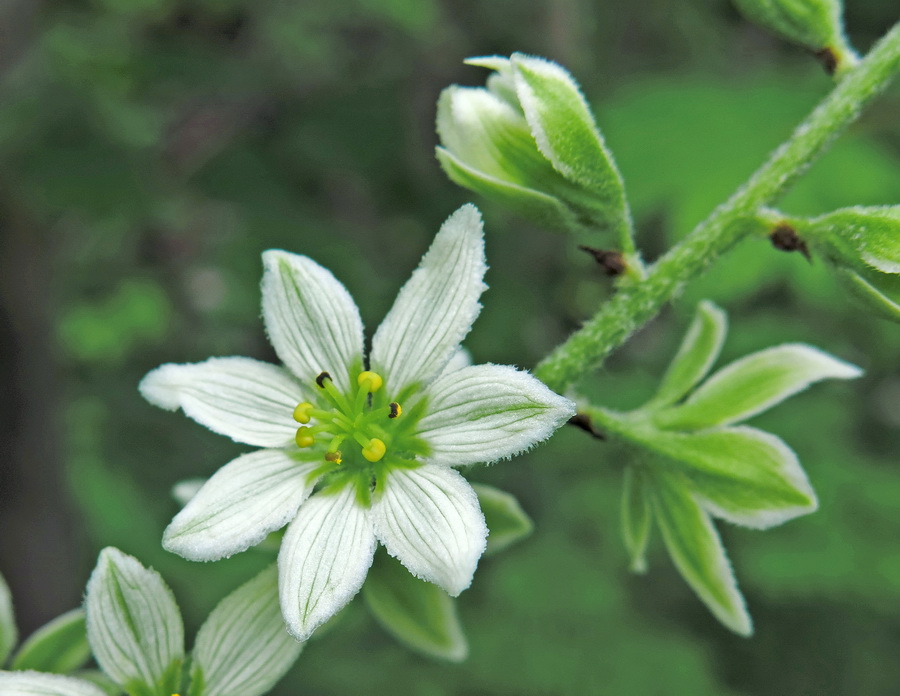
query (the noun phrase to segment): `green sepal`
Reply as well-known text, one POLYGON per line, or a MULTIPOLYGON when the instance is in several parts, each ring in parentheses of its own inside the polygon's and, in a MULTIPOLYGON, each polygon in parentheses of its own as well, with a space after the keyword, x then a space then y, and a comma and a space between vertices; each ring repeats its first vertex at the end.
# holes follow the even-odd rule
POLYGON ((744 357, 726 366, 707 379, 683 404, 659 411, 652 418, 657 427, 675 430, 696 429, 739 422, 768 409, 820 380, 829 379, 849 379, 858 377, 863 373, 860 369, 810 346, 802 344, 785 344, 763 350, 744 357))
POLYGON ((630 570, 635 573, 645 573, 647 569, 646 553, 652 525, 652 512, 647 488, 649 483, 643 470, 636 465, 629 465, 624 469, 623 491, 621 509, 621 520, 623 540, 630 559, 630 570))
POLYGON ((99 670, 93 669, 81 670, 71 674, 75 677, 90 682, 99 688, 107 696, 119 696, 123 693, 121 687, 99 670))
POLYGON ((3 575, 0 573, 0 667, 4 664, 18 640, 18 632, 16 624, 11 593, 3 575))
POLYGON ((722 624, 739 635, 748 636, 752 635, 752 623, 717 531, 709 517, 689 491, 686 479, 677 474, 654 470, 651 475, 650 495, 655 517, 670 556, 679 572, 691 588, 722 624))
POLYGON ((91 658, 91 651, 87 640, 85 614, 81 608, 60 615, 33 633, 22 645, 11 661, 11 670, 31 670, 62 674, 71 672, 83 666, 91 658))
POLYGON ((616 230, 631 230, 631 220, 621 175, 601 136, 589 107, 573 77, 559 65, 545 59, 514 53, 510 60, 512 76, 518 98, 539 150, 566 179, 582 186, 588 194, 583 204, 598 227, 616 230))
POLYGON ((739 10, 752 21, 796 44, 805 47, 814 52, 831 50, 837 69, 843 61, 855 61, 855 55, 848 45, 843 29, 842 14, 842 5, 840 0, 733 0, 739 10))
POLYGON ((694 318, 654 397, 647 407, 653 408, 671 405, 685 396, 707 374, 719 355, 727 332, 727 314, 710 301, 702 301, 698 305, 694 318))
POLYGON ((304 646, 288 633, 281 615, 278 594, 278 567, 274 564, 224 598, 212 612, 199 630, 192 654, 190 695, 195 696, 259 696, 268 692, 296 661, 304 646))
POLYGON ((454 600, 438 586, 414 577, 395 559, 382 550, 378 550, 363 587, 363 595, 373 615, 381 626, 409 648, 425 655, 455 662, 463 661, 468 653, 468 645, 458 618, 454 600))
POLYGON ((478 496, 480 506, 485 518, 489 533, 485 554, 498 553, 530 535, 534 528, 533 522, 523 509, 516 498, 511 494, 491 486, 483 484, 471 484, 478 496))

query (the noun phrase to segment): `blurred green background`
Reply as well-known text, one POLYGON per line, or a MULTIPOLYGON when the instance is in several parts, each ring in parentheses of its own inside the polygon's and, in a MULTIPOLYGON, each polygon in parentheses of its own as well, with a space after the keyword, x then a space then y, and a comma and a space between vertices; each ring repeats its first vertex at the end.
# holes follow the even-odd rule
MULTIPOLYGON (((214 565, 189 563, 160 549, 161 532, 177 508, 168 491, 178 479, 207 475, 245 449, 141 400, 135 387, 142 375, 162 362, 189 362, 215 355, 247 355, 274 361, 259 319, 260 251, 274 246, 307 254, 333 270, 354 295, 373 330, 443 219, 470 196, 447 182, 433 157, 435 99, 447 83, 481 84, 484 72, 461 65, 465 56, 526 51, 561 61, 580 79, 623 172, 648 258, 653 258, 703 217, 752 171, 831 85, 812 59, 744 22, 724 0, 605 2, 601 0, 333 0, 8 0, 0 6, 0 351, 2 478, 0 482, 0 568, 10 582, 24 632, 78 604, 99 548, 112 543, 162 572, 177 594, 191 633, 220 598, 272 559, 254 551, 214 565)), ((434 662, 403 649, 378 627, 359 601, 335 629, 312 644, 273 694, 670 695, 879 695, 900 693, 900 471, 897 466, 900 425, 900 330, 852 307, 821 265, 748 241, 621 350, 590 383, 591 391, 611 406, 632 406, 648 395, 683 333, 696 301, 707 296, 728 310, 733 321, 724 360, 782 341, 806 340, 866 368, 862 381, 818 386, 754 421, 796 448, 821 498, 821 511, 766 533, 721 527, 758 630, 749 641, 720 628, 675 572, 656 538, 646 577, 629 576, 618 536, 618 499, 625 452, 567 429, 529 456, 473 471, 472 478, 513 491, 538 525, 532 538, 481 564, 474 586, 458 601, 472 654, 461 666, 434 662)), ((486 215, 490 291, 468 344, 476 360, 532 366, 597 306, 610 287, 572 239, 549 234, 481 200, 486 215)), ((900 203, 900 92, 895 85, 783 201, 789 212, 814 214, 847 205, 900 203)), ((896 4, 885 0, 851 0, 847 15, 850 37, 864 51, 896 18, 896 4)))

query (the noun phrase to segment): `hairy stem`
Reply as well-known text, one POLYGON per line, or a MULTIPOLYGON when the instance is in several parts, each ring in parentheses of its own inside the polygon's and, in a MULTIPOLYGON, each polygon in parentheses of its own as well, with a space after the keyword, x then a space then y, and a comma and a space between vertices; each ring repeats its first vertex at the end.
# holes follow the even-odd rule
POLYGON ((885 87, 900 69, 900 22, 875 45, 865 59, 845 74, 834 89, 795 130, 789 139, 779 147, 750 179, 687 236, 650 267, 642 281, 625 286, 577 331, 547 356, 536 368, 535 374, 555 391, 564 391, 589 370, 600 366, 607 355, 626 341, 631 334, 658 314, 666 303, 678 295, 688 281, 701 273, 718 257, 755 229, 756 211, 781 195, 859 114, 864 106, 885 87))

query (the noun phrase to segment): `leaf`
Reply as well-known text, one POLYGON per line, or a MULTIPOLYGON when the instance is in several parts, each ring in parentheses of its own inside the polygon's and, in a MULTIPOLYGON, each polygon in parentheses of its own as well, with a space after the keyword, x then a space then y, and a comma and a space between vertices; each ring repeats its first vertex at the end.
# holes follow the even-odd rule
POLYGON ((816 496, 793 451, 776 436, 749 427, 732 427, 693 433, 659 432, 645 435, 644 446, 681 464, 681 471, 704 506, 713 514, 734 523, 755 528, 769 528, 798 516, 811 513, 817 508, 816 496))
POLYGON ((202 696, 258 696, 268 692, 296 661, 304 645, 287 633, 279 606, 277 565, 273 565, 237 589, 220 602, 199 630, 192 656, 192 694, 195 683, 203 684, 202 696))
POLYGON ((863 272, 858 273, 848 269, 835 267, 837 278, 859 304, 875 314, 889 320, 900 321, 900 275, 890 275, 874 272, 869 273, 863 272))
POLYGON ((648 569, 645 554, 649 540, 652 524, 652 513, 647 488, 649 484, 642 469, 632 465, 625 468, 624 474, 621 516, 623 540, 630 557, 630 571, 637 573, 644 573, 648 569))
POLYGON ((86 633, 85 612, 81 609, 76 609, 61 615, 40 628, 25 641, 11 662, 11 668, 15 670, 32 670, 62 674, 71 672, 83 666, 92 656, 86 633))
POLYGON ((654 471, 652 475, 651 498, 656 519, 671 558, 684 579, 721 623, 739 635, 748 636, 752 634, 752 623, 718 534, 709 517, 688 491, 683 477, 654 471))
POLYGON ((166 696, 179 692, 181 678, 181 667, 184 656, 184 640, 182 619, 171 591, 158 573, 144 567, 134 558, 108 546, 100 554, 97 565, 88 583, 85 603, 88 639, 97 662, 103 670, 133 696, 155 695, 166 696))
POLYGON ((727 332, 727 314, 708 300, 698 303, 697 311, 678 351, 672 361, 651 404, 653 406, 664 406, 671 405, 685 396, 706 375, 719 354, 727 332))
POLYGON ((811 220, 800 222, 800 232, 809 236, 813 242, 820 238, 827 250, 850 266, 859 266, 860 262, 883 273, 890 274, 900 274, 900 206, 889 206, 853 207, 838 210, 811 220))
POLYGON ((764 411, 818 381, 829 378, 840 379, 856 378, 863 373, 860 369, 810 346, 802 344, 785 344, 751 354, 728 365, 711 376, 681 405, 658 412, 653 419, 656 426, 668 429, 695 429, 738 422, 764 411))
POLYGON ((528 536, 532 533, 534 526, 532 521, 524 511, 516 498, 511 494, 491 486, 483 484, 471 484, 477 495, 480 506, 485 518, 489 532, 485 554, 498 553, 528 536))
POLYGON ((438 586, 415 578, 396 560, 383 551, 378 551, 363 588, 363 594, 372 613, 385 630, 411 649, 426 655, 455 662, 463 661, 468 653, 468 646, 457 615, 454 600, 438 586))
POLYGON ((4 663, 18 640, 18 633, 15 620, 11 593, 4 577, 0 573, 0 666, 4 663))

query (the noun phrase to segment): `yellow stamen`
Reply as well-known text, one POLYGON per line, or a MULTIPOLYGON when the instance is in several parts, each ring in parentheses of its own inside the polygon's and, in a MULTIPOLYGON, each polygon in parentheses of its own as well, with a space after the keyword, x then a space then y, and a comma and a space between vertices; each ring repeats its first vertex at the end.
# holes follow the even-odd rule
POLYGON ((363 456, 370 462, 378 462, 383 458, 386 452, 386 446, 384 442, 377 438, 372 438, 369 442, 367 446, 362 449, 363 456))
POLYGON ((294 420, 302 424, 310 423, 311 418, 310 411, 314 409, 314 405, 308 402, 302 402, 295 407, 293 414, 294 420))
POLYGON ((359 374, 357 381, 359 386, 372 393, 377 392, 383 385, 383 380, 381 376, 374 372, 368 371, 364 371, 359 374))
POLYGON ((313 446, 315 441, 312 428, 306 427, 299 427, 295 436, 295 441, 298 447, 305 448, 313 446))
POLYGON ((389 418, 392 419, 399 417, 402 413, 402 408, 400 404, 396 402, 391 402, 389 405, 389 418))

